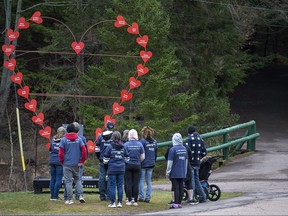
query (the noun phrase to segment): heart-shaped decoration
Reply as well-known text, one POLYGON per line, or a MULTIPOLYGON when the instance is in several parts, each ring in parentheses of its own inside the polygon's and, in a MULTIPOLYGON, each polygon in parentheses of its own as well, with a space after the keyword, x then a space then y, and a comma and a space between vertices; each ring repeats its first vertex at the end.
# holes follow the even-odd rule
POLYGON ((7 32, 7 34, 9 42, 10 42, 17 39, 19 36, 19 32, 15 31, 15 32, 11 29, 10 28, 7 32))
POLYGON ((126 21, 125 20, 122 16, 118 15, 117 18, 117 20, 114 24, 115 27, 119 28, 124 26, 127 25, 126 21))
POLYGON ((15 50, 15 46, 13 45, 4 45, 3 44, 2 49, 5 54, 5 55, 9 57, 14 51, 15 50))
POLYGON ((106 128, 107 123, 110 122, 114 123, 115 126, 116 124, 116 119, 112 119, 111 116, 107 115, 105 115, 104 118, 104 127, 106 128))
POLYGON ((50 143, 47 143, 45 146, 48 151, 50 150, 50 143))
POLYGON ((26 102, 24 105, 24 107, 28 110, 33 111, 31 112, 35 112, 37 107, 37 101, 34 99, 33 98, 30 102, 26 102))
POLYGON ((128 33, 133 34, 139 34, 139 28, 137 23, 135 22, 133 22, 131 26, 127 28, 128 33))
POLYGON ((148 36, 146 35, 142 36, 144 37, 140 37, 136 38, 136 42, 141 46, 145 48, 146 48, 148 41, 148 36))
POLYGON ((89 141, 88 139, 87 144, 88 153, 92 153, 95 152, 95 148, 96 146, 94 142, 90 140, 89 141))
POLYGON ((26 21, 24 17, 20 17, 18 21, 18 27, 17 25, 18 29, 26 29, 30 27, 30 24, 27 22, 26 21))
POLYGON ((114 115, 124 112, 125 108, 125 107, 120 105, 118 102, 114 102, 113 105, 113 113, 114 115))
POLYGON ((129 79, 129 83, 130 89, 133 89, 139 87, 141 85, 141 81, 134 78, 135 77, 130 77, 129 79))
POLYGON ((4 62, 4 67, 6 67, 8 69, 12 71, 14 71, 14 70, 16 66, 16 60, 13 58, 11 58, 11 59, 4 62))
POLYGON ((29 86, 25 86, 22 88, 17 90, 18 95, 27 99, 28 99, 30 91, 30 90, 29 86))
POLYGON ((142 59, 145 63, 152 57, 152 52, 150 51, 147 52, 142 50, 141 52, 140 50, 140 55, 142 59))
POLYGON ((41 136, 47 139, 50 139, 51 133, 51 128, 52 127, 49 126, 45 127, 46 128, 40 130, 39 132, 40 136, 41 136))
POLYGON ((122 103, 126 101, 130 101, 128 100, 132 99, 133 95, 134 94, 130 93, 125 89, 121 91, 121 99, 122 103))
POLYGON ((32 120, 35 124, 42 125, 44 120, 44 114, 43 113, 39 113, 38 115, 32 117, 32 120))
POLYGON ((145 67, 141 64, 138 64, 137 67, 138 77, 139 77, 148 73, 149 72, 149 68, 145 67))
POLYGON ((71 46, 75 52, 77 54, 78 54, 83 50, 84 46, 85 46, 83 42, 78 42, 80 43, 74 42, 72 42, 71 46))
POLYGON ((95 139, 97 140, 99 135, 103 133, 103 130, 101 128, 97 128, 95 131, 95 139))
POLYGON ((21 84, 23 76, 21 72, 17 72, 15 75, 11 75, 10 78, 11 81, 19 85, 21 84))
POLYGON ((32 16, 30 19, 30 21, 37 23, 37 24, 41 24, 43 21, 43 19, 41 17, 41 12, 40 11, 36 11, 32 16))

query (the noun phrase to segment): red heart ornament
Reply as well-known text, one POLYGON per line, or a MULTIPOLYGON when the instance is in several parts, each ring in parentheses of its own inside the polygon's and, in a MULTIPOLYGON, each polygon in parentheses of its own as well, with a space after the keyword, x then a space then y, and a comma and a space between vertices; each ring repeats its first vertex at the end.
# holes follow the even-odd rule
POLYGON ((34 99, 33 98, 30 102, 26 102, 24 105, 24 107, 28 110, 33 111, 31 112, 35 112, 37 107, 37 101, 34 99))
POLYGON ((96 146, 94 142, 90 140, 89 141, 88 139, 87 144, 88 153, 92 153, 95 152, 95 148, 96 146))
POLYGON ((47 139, 50 139, 51 133, 51 128, 52 127, 49 126, 45 127, 46 128, 40 130, 39 133, 41 136, 47 139))
POLYGON ((149 72, 149 68, 145 67, 141 64, 138 64, 137 67, 138 77, 139 77, 148 73, 149 72))
POLYGON ((10 28, 7 32, 7 34, 9 42, 10 42, 17 39, 19 36, 19 32, 15 31, 15 32, 11 29, 10 28))
POLYGON ((8 69, 12 71, 14 71, 14 70, 16 66, 16 60, 13 58, 11 58, 11 59, 4 62, 4 67, 6 67, 8 69))
POLYGON ((133 89, 139 87, 141 85, 141 81, 140 80, 136 80, 134 77, 130 77, 129 80, 130 89, 133 89))
POLYGON ((21 84, 23 76, 21 72, 17 72, 15 75, 11 75, 10 78, 11 81, 19 85, 21 84))
POLYGON ((72 42, 71 46, 77 55, 78 54, 82 51, 82 50, 84 47, 85 46, 83 42, 76 43, 78 42, 72 42))
POLYGON ((113 113, 114 115, 124 112, 125 108, 125 107, 120 105, 118 102, 114 102, 113 105, 113 113))
POLYGON ((15 50, 15 46, 13 45, 4 45, 3 44, 2 49, 5 54, 5 55, 9 57, 14 51, 15 50))
POLYGON ((135 22, 133 22, 131 26, 127 28, 128 33, 133 34, 139 34, 139 28, 137 23, 135 22))
POLYGON ((147 52, 142 50, 141 52, 140 50, 140 55, 142 59, 145 63, 152 57, 152 52, 150 51, 147 52))
POLYGON ((115 27, 119 28, 128 24, 126 22, 125 20, 122 16, 118 15, 117 18, 117 20, 114 24, 115 27))
POLYGON ((41 17, 41 12, 40 11, 36 11, 32 16, 30 19, 30 21, 37 23, 37 24, 41 24, 43 21, 43 19, 41 17))
POLYGON ((44 118, 44 114, 43 113, 40 113, 36 116, 34 116, 33 115, 32 120, 35 124, 42 125, 43 123, 44 118))
POLYGON ((104 127, 106 128, 107 123, 110 122, 114 123, 115 126, 116 124, 116 119, 112 119, 109 115, 105 115, 107 116, 104 116, 104 127))
POLYGON ((29 28, 30 24, 27 22, 26 21, 24 17, 20 17, 18 21, 18 27, 17 25, 18 29, 25 29, 29 28))
POLYGON ((95 139, 98 140, 98 136, 103 133, 103 130, 101 128, 97 128, 95 131, 95 139))
POLYGON ((30 88, 28 86, 24 86, 22 89, 18 89, 17 91, 18 95, 27 99, 28 99, 29 94, 30 90, 30 88))
POLYGON ((142 36, 144 37, 140 37, 136 38, 136 42, 141 46, 145 48, 146 48, 148 41, 148 36, 146 35, 142 36))
POLYGON ((133 94, 128 92, 128 91, 124 89, 124 90, 121 91, 121 99, 122 103, 126 101, 129 101, 131 98, 132 100, 133 94))
POLYGON ((50 150, 50 143, 47 143, 45 146, 48 151, 50 150))

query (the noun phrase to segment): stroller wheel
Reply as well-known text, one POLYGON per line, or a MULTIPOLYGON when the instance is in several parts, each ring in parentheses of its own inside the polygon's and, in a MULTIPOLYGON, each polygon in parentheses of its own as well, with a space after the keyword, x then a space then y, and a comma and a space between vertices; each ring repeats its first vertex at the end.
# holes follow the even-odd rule
POLYGON ((188 191, 184 186, 184 191, 182 200, 185 201, 188 199, 188 191))
POLYGON ((211 201, 216 201, 220 198, 221 194, 221 190, 220 189, 217 185, 213 184, 212 183, 209 187, 209 194, 208 199, 211 201))
MULTIPOLYGON (((208 188, 204 186, 202 186, 203 191, 205 194, 208 200, 209 196, 208 188)), ((198 202, 200 199, 199 192, 196 190, 195 198, 198 202)))

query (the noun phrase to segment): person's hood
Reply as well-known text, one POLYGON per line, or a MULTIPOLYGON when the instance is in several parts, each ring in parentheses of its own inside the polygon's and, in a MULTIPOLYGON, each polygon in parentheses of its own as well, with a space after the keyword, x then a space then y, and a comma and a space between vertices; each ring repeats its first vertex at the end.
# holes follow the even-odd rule
POLYGON ((182 137, 180 133, 175 133, 172 138, 172 140, 173 146, 178 145, 182 145, 183 143, 182 137))
POLYGON ((152 142, 154 142, 154 139, 151 137, 147 137, 146 140, 147 141, 151 143, 152 142))
POLYGON ((59 143, 61 140, 61 138, 59 138, 53 137, 53 140, 52 141, 56 143, 59 143))
POLYGON ((111 131, 104 131, 102 135, 102 136, 105 141, 109 141, 107 140, 111 139, 112 135, 113 132, 111 131))
POLYGON ((119 142, 117 141, 112 143, 112 147, 117 150, 120 150, 124 147, 122 142, 119 142))
POLYGON ((66 134, 65 133, 65 137, 70 140, 73 141, 77 139, 78 138, 78 134, 74 132, 66 134))

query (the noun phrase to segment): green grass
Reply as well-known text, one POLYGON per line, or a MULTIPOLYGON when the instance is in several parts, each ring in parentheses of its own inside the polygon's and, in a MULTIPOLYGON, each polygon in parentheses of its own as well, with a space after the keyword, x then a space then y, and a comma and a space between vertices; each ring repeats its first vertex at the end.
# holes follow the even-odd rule
MULTIPOLYGON (((32 192, 6 192, 0 193, 1 198, 0 201, 0 213, 3 214, 70 214, 113 214, 124 215, 148 212, 155 212, 169 209, 167 204, 171 199, 171 193, 168 191, 153 191, 153 197, 150 203, 137 203, 140 205, 138 207, 130 206, 126 206, 124 201, 123 209, 118 208, 112 209, 107 207, 109 202, 99 200, 99 194, 95 193, 88 193, 87 189, 84 189, 84 194, 86 202, 85 204, 81 204, 77 202, 73 205, 65 205, 63 201, 50 201, 50 195, 47 191, 41 194, 35 194, 32 192)), ((220 200, 221 199, 230 198, 232 197, 239 196, 242 194, 236 193, 222 193, 220 200)), ((64 197, 61 193, 60 196, 64 197)))

